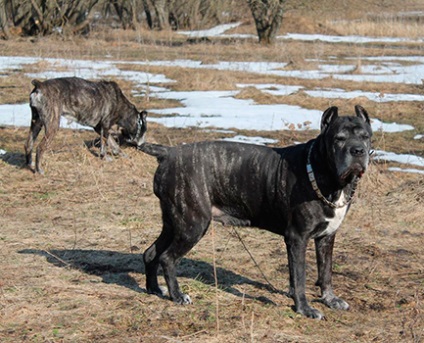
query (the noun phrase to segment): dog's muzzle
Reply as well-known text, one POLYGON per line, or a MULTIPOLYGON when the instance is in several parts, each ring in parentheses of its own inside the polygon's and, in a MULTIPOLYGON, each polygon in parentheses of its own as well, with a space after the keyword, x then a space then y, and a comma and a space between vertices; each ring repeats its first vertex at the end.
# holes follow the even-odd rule
POLYGON ((357 145, 349 148, 348 152, 343 169, 339 171, 339 179, 343 182, 350 182, 354 176, 355 177, 361 178, 365 172, 368 166, 370 153, 364 146, 357 145))
POLYGON ((137 121, 137 129, 135 135, 130 134, 127 132, 125 132, 128 138, 126 138, 126 142, 130 144, 135 145, 138 147, 142 145, 145 141, 145 135, 146 129, 142 119, 139 117, 137 121))

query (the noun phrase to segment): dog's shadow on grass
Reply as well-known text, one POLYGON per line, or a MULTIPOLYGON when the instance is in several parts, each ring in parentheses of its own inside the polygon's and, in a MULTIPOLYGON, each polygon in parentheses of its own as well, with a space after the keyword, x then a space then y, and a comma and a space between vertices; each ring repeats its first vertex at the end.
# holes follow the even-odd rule
MULTIPOLYGON (((98 250, 49 250, 25 249, 18 252, 22 254, 31 254, 45 257, 48 262, 58 267, 76 269, 84 272, 88 274, 100 276, 105 284, 116 284, 144 294, 147 290, 141 287, 138 283, 129 273, 138 273, 145 274, 145 269, 141 254, 129 253, 124 253, 112 251, 98 250)), ((217 267, 216 271, 220 289, 239 297, 254 299, 266 304, 274 304, 273 301, 264 296, 258 297, 241 292, 233 286, 245 284, 251 285, 257 288, 266 290, 272 293, 278 293, 287 296, 286 292, 275 290, 271 285, 256 281, 250 279, 223 268, 217 267)), ((183 258, 178 267, 178 276, 194 279, 211 287, 214 287, 215 282, 213 265, 207 262, 195 260, 187 258, 183 258)))
MULTIPOLYGON (((100 141, 100 137, 96 137, 96 138, 88 140, 84 140, 84 145, 91 154, 96 157, 100 157, 100 150, 101 146, 100 141)), ((133 147, 135 146, 129 143, 124 139, 122 135, 118 134, 112 134, 112 136, 116 143, 120 150, 121 149, 127 147, 133 147)), ((119 152, 113 152, 111 153, 115 156, 119 156, 121 152, 117 151, 119 152)))
POLYGON ((0 154, 0 160, 1 160, 8 164, 12 166, 19 167, 24 167, 26 164, 25 154, 24 153, 6 152, 2 154, 0 154))

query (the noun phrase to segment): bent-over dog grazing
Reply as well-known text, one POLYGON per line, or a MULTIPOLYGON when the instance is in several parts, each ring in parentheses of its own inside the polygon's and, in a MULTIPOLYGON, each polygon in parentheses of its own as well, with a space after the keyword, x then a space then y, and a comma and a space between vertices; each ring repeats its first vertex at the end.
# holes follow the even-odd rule
POLYGON ((160 200, 163 223, 162 232, 155 242, 143 253, 146 270, 146 287, 148 292, 164 296, 157 279, 158 266, 162 266, 170 297, 173 301, 180 304, 188 304, 192 301, 188 295, 181 292, 176 277, 176 264, 205 234, 212 219, 227 225, 254 226, 284 236, 287 250, 290 279, 289 295, 293 298, 296 311, 308 317, 322 319, 323 315, 309 305, 305 295, 305 255, 309 238, 315 241, 318 272, 317 284, 321 289, 321 301, 330 308, 347 310, 350 305, 332 292, 332 258, 335 235, 349 207, 358 182, 368 166, 372 132, 367 112, 361 106, 355 106, 356 116, 338 116, 338 107, 331 107, 324 112, 321 121, 321 133, 315 138, 306 143, 284 148, 276 148, 247 144, 221 141, 196 143, 171 147, 145 143, 138 148, 146 153, 157 157, 159 164, 154 179, 154 192, 160 200))
POLYGON ((143 143, 146 129, 146 111, 138 112, 136 108, 124 95, 115 81, 103 81, 94 82, 75 77, 67 77, 52 79, 42 82, 34 79, 31 83, 35 86, 30 95, 30 104, 32 117, 29 134, 25 145, 26 163, 31 169, 32 161, 32 151, 34 143, 43 126, 45 130, 45 135, 36 150, 36 158, 35 171, 42 174, 41 161, 44 152, 58 130, 61 115, 80 124, 91 127, 100 135, 100 156, 103 157, 107 154, 106 146, 112 149, 114 154, 118 154, 120 150, 114 139, 108 132, 115 123, 122 128, 123 137, 131 144, 139 145, 143 143), (107 141, 105 146, 103 138, 107 141))

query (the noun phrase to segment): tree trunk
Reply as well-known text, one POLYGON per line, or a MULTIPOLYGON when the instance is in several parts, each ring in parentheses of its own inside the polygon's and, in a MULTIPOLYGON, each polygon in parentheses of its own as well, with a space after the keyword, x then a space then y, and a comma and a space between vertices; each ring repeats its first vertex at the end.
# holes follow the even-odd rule
POLYGON ((6 11, 6 5, 5 0, 0 0, 0 28, 4 35, 5 39, 9 39, 10 37, 10 33, 8 27, 6 11))
POLYGON ((136 1, 134 0, 123 1, 121 0, 113 0, 113 5, 122 25, 123 30, 124 29, 135 29, 136 23, 136 1))
POLYGON ((146 0, 142 0, 144 10, 146 17, 147 23, 150 29, 153 29, 153 22, 151 13, 148 1, 146 0))
POLYGON ((168 19, 169 15, 167 3, 167 0, 152 0, 155 9, 158 25, 158 29, 161 30, 168 29, 169 27, 169 23, 168 19))
POLYGON ((259 40, 259 43, 267 45, 274 43, 275 39, 277 33, 280 28, 282 21, 284 12, 283 7, 285 0, 246 0, 249 6, 253 16, 255 23, 259 40))

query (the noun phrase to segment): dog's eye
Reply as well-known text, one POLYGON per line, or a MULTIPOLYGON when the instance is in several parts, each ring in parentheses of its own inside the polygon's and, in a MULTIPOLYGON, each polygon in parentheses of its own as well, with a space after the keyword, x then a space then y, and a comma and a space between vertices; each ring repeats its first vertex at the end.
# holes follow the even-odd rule
POLYGON ((336 136, 335 138, 336 142, 342 142, 346 141, 346 137, 344 136, 336 136))
POLYGON ((368 140, 369 139, 369 135, 365 134, 361 134, 363 135, 360 135, 360 139, 364 140, 368 140))

